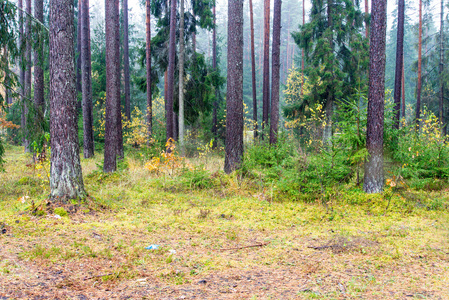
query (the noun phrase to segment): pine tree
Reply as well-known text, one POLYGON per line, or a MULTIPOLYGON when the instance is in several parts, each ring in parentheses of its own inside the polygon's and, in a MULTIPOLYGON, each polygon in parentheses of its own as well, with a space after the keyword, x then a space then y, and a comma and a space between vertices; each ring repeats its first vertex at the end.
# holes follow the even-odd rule
POLYGON ((145 48, 146 58, 146 76, 147 84, 146 82, 147 104, 147 126, 148 136, 151 137, 152 135, 152 106, 151 73, 152 72, 151 65, 151 0, 146 0, 146 44, 145 48))
POLYGON ((367 120, 366 145, 369 156, 365 164, 365 171, 363 188, 366 193, 378 193, 382 191, 384 182, 383 171, 383 135, 384 113, 385 81, 385 66, 386 20, 386 11, 387 7, 386 0, 372 0, 371 26, 370 29, 370 51, 368 105, 367 120))
POLYGON ((227 84, 226 115, 226 150, 224 172, 230 173, 240 167, 243 156, 243 0, 228 0, 228 56, 227 67, 228 65, 227 84))
POLYGON ((279 103, 280 67, 280 49, 281 13, 281 8, 282 0, 274 0, 273 34, 272 57, 272 92, 271 96, 270 135, 270 144, 276 144, 277 142, 278 127, 279 113, 279 103))
POLYGON ((75 76, 74 26, 73 1, 61 0, 50 0, 50 73, 50 128, 51 142, 50 193, 51 199, 55 201, 66 201, 70 199, 84 198, 86 194, 84 187, 79 154, 78 132, 76 102, 76 80, 75 76))
POLYGON ((129 55, 129 36, 128 13, 128 0, 122 0, 123 22, 123 58, 124 78, 124 82, 125 104, 125 115, 127 120, 131 120, 131 116, 130 93, 130 78, 129 55))
POLYGON ((395 113, 394 128, 399 129, 400 112, 401 102, 402 83, 403 57, 403 50, 404 46, 403 44, 404 36, 405 4, 405 0, 398 0, 398 15, 397 38, 396 61, 395 77, 394 98, 394 107, 395 113))
POLYGON ((81 59, 82 101, 83 123, 83 146, 84 158, 91 158, 94 154, 93 116, 93 107, 91 79, 91 62, 90 25, 89 0, 80 0, 81 6, 80 17, 78 21, 81 25, 81 32, 78 33, 81 37, 81 51, 80 55, 81 59))

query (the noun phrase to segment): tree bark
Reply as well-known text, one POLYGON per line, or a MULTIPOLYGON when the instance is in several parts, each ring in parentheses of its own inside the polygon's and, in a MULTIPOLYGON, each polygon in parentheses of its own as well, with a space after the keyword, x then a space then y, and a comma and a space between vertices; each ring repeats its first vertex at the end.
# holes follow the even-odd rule
POLYGON ((401 92, 402 78, 403 50, 404 28, 404 20, 405 0, 398 0, 398 18, 397 39, 396 60, 395 77, 394 100, 394 125, 393 123, 394 128, 399 129, 401 97, 401 92))
POLYGON ((369 156, 365 166, 364 184, 363 188, 366 193, 377 193, 382 191, 384 182, 383 169, 383 136, 384 114, 385 80, 385 59, 386 29, 386 0, 372 0, 371 26, 370 29, 370 55, 368 104, 367 121, 367 134, 366 145, 369 156))
POLYGON ((24 139, 23 143, 25 152, 30 152, 30 146, 28 124, 28 111, 29 113, 28 104, 31 98, 31 84, 32 78, 31 69, 32 65, 31 56, 32 49, 31 24, 31 0, 26 0, 26 8, 25 31, 25 71, 24 94, 25 98, 23 104, 23 117, 24 121, 23 125, 24 133, 24 139))
MULTIPOLYGON (((35 47, 34 58, 34 101, 40 122, 43 121, 44 103, 44 75, 42 66, 44 59, 44 55, 43 41, 39 40, 35 47)), ((43 0, 34 0, 35 10, 35 18, 43 23, 43 0)), ((38 29, 42 31, 42 28, 38 29)))
MULTIPOLYGON (((302 57, 301 64, 301 73, 302 77, 301 84, 301 93, 299 94, 303 95, 304 89, 304 65, 305 59, 304 61, 305 54, 304 49, 302 49, 301 56, 302 57)), ((302 24, 304 27, 305 23, 305 0, 303 0, 302 4, 303 22, 302 24)))
POLYGON ((81 24, 81 55, 82 99, 83 123, 83 136, 84 158, 89 158, 94 156, 94 146, 93 123, 93 106, 91 80, 91 59, 90 36, 90 23, 89 0, 81 0, 81 16, 79 21, 81 24))
POLYGON ((174 130, 173 103, 174 81, 175 64, 176 44, 176 0, 171 0, 170 25, 169 50, 169 56, 167 84, 167 92, 166 105, 167 109, 166 120, 167 124, 166 128, 167 130, 166 135, 166 139, 174 138, 174 130))
MULTIPOLYGON (((77 56, 76 65, 76 82, 77 92, 82 93, 81 80, 82 82, 81 73, 81 13, 82 9, 81 4, 82 0, 78 0, 78 10, 77 31, 77 41, 76 58, 77 56)), ((78 101, 78 96, 77 99, 77 109, 80 110, 82 109, 82 102, 78 101)))
POLYGON ((124 157, 123 135, 122 134, 122 121, 121 98, 121 89, 120 85, 121 81, 120 49, 120 0, 115 0, 116 9, 116 19, 117 21, 115 25, 116 35, 116 50, 115 50, 118 54, 116 69, 119 79, 119 83, 117 88, 118 90, 118 95, 119 101, 117 107, 117 126, 118 136, 117 151, 117 155, 118 159, 123 159, 124 157))
POLYGON ((151 137, 152 135, 152 106, 151 83, 151 0, 146 0, 146 69, 147 87, 146 85, 147 91, 147 124, 148 136, 151 137))
POLYGON ((226 149, 224 171, 230 173, 240 167, 243 155, 243 0, 228 0, 228 46, 227 67, 228 71, 227 76, 226 125, 226 149))
POLYGON ((365 35, 368 40, 369 36, 369 24, 368 20, 369 16, 368 17, 369 11, 369 7, 368 0, 365 0, 365 35))
POLYGON ((447 128, 442 126, 446 125, 444 123, 443 107, 444 99, 444 82, 443 78, 444 62, 444 38, 443 40, 444 34, 444 2, 443 0, 441 1, 440 32, 440 50, 439 73, 439 83, 440 87, 439 100, 439 120, 441 129, 443 134, 445 135, 446 129, 447 128))
POLYGON ((119 49, 119 31, 117 30, 118 18, 118 8, 116 0, 106 0, 105 3, 106 51, 106 109, 105 132, 105 140, 104 163, 103 168, 104 172, 112 172, 116 170, 116 160, 119 155, 119 136, 120 132, 118 126, 119 122, 121 119, 119 112, 120 112, 120 74, 119 70, 120 66, 119 61, 120 54, 119 49))
POLYGON ((129 122, 131 120, 131 116, 130 93, 130 78, 129 55, 129 36, 128 13, 128 0, 122 0, 123 20, 123 56, 124 72, 125 106, 125 115, 129 122))
POLYGON ((416 108, 415 117, 416 125, 419 125, 420 114, 421 98, 421 91, 422 81, 421 83, 422 77, 421 79, 422 73, 422 0, 419 0, 419 23, 418 44, 418 68, 417 89, 417 97, 416 108))
POLYGON ((180 0, 180 27, 179 50, 179 86, 178 84, 179 90, 179 109, 178 114, 179 120, 178 118, 179 130, 179 143, 181 150, 181 155, 183 156, 185 155, 184 140, 184 81, 184 0, 180 0))
POLYGON ((258 120, 257 101, 256 79, 255 60, 255 51, 254 30, 253 9, 253 5, 252 0, 249 0, 250 17, 251 51, 251 57, 252 79, 252 85, 253 107, 253 116, 254 128, 253 126, 254 134, 254 140, 256 140, 258 135, 258 127, 257 118, 258 120))
MULTIPOLYGON (((19 18, 19 46, 20 50, 19 63, 19 74, 20 92, 21 96, 20 98, 23 104, 24 100, 23 94, 24 95, 25 73, 24 64, 25 66, 25 59, 22 51, 24 47, 24 39, 25 41, 24 34, 23 13, 23 2, 22 0, 18 0, 18 6, 19 10, 18 14, 19 18)), ((21 125, 23 129, 24 127, 24 114, 22 114, 21 117, 21 125)))
POLYGON ((50 118, 51 150, 50 184, 51 192, 50 196, 53 201, 83 198, 87 195, 84 188, 79 152, 76 100, 75 56, 74 45, 74 13, 73 1, 67 0, 50 0, 50 26, 49 33, 50 41, 49 45, 50 49, 50 118))
POLYGON ((401 102, 402 108, 402 117, 405 121, 406 120, 405 105, 405 81, 404 64, 404 58, 403 56, 402 67, 402 94, 402 104, 401 102))
MULTIPOLYGON (((263 60, 263 111, 262 130, 269 124, 270 100, 270 81, 269 77, 270 73, 269 62, 269 56, 270 48, 269 50, 270 30, 270 0, 264 0, 264 43, 263 47, 264 51, 263 60)), ((262 140, 264 134, 262 133, 262 140)))
MULTIPOLYGON (((218 115, 217 117, 218 111, 218 91, 215 87, 215 100, 213 104, 213 123, 212 132, 214 137, 213 148, 214 150, 217 146, 218 136, 218 115)), ((214 26, 213 30, 212 47, 212 66, 215 73, 217 70, 217 58, 216 31, 216 8, 214 4, 213 9, 213 18, 214 26)))
POLYGON ((272 55, 272 84, 271 105, 271 109, 270 136, 270 144, 276 144, 277 142, 278 129, 279 115, 279 96, 280 74, 280 48, 281 40, 280 42, 281 26, 281 10, 282 0, 274 0, 273 30, 272 55))

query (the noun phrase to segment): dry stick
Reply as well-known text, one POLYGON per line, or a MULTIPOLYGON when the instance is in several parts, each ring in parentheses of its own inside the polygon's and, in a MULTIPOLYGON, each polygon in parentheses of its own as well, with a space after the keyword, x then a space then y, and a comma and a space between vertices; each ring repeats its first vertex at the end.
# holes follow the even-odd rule
POLYGON ((265 246, 271 243, 272 242, 264 242, 266 243, 261 243, 252 245, 236 247, 232 248, 225 248, 219 249, 220 251, 229 250, 238 250, 246 248, 256 247, 260 247, 265 246))

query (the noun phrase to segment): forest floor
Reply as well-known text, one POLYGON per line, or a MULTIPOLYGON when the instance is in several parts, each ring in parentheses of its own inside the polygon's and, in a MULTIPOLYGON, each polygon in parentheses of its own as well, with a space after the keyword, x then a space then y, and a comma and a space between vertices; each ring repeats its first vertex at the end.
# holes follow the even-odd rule
MULTIPOLYGON (((309 203, 294 201, 272 201, 268 192, 241 178, 211 172, 212 176, 220 177, 221 184, 201 189, 186 185, 184 179, 167 173, 151 174, 136 160, 129 159, 125 170, 109 175, 97 171, 101 157, 82 161, 85 183, 90 198, 84 201, 61 204, 64 210, 46 204, 49 192, 47 175, 48 164, 32 165, 30 156, 21 153, 21 148, 7 146, 5 173, 0 173, 0 299, 449 299, 449 190, 426 192, 426 197, 441 199, 438 206, 409 205, 406 209, 392 201, 389 206, 383 195, 365 195, 354 184, 343 187, 343 192, 331 203, 324 205, 319 200, 309 203), (152 244, 155 249, 146 249, 152 244)), ((220 169, 223 162, 211 158, 206 167, 220 169)))

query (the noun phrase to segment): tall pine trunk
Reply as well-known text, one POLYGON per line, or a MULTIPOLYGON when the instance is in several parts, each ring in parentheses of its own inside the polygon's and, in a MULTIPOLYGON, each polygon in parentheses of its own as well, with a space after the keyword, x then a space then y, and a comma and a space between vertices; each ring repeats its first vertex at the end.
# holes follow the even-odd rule
POLYGON ((181 153, 184 157, 185 153, 184 142, 184 126, 185 128, 184 119, 184 0, 180 0, 180 27, 179 50, 179 106, 178 117, 179 117, 178 121, 179 127, 179 142, 181 149, 181 153))
POLYGON ((417 100, 416 105, 415 120, 417 125, 419 125, 420 113, 421 100, 422 74, 422 0, 419 0, 419 22, 418 43, 418 68, 417 89, 416 91, 417 95, 417 100))
POLYGON ((271 117, 270 128, 270 144, 276 144, 277 142, 278 129, 279 115, 279 96, 280 74, 280 50, 281 18, 281 10, 282 0, 274 0, 273 30, 272 55, 272 79, 271 108, 271 112, 270 119, 271 117))
MULTIPOLYGON (((270 49, 269 45, 270 35, 270 0, 264 0, 264 28, 263 61, 263 109, 262 130, 269 125, 270 98, 270 81, 269 74, 270 76, 269 57, 270 49)), ((262 133, 262 139, 264 134, 262 133)))
POLYGON ((243 0, 228 0, 228 33, 227 80, 226 119, 226 149, 224 171, 230 173, 240 167, 243 155, 243 0))
POLYGON ((368 23, 369 16, 368 18, 369 11, 369 7, 368 0, 365 0, 365 36, 368 40, 369 36, 369 21, 368 23))
POLYGON ((120 84, 121 80, 120 76, 121 72, 120 63, 120 0, 115 0, 115 4, 116 18, 117 22, 115 23, 116 37, 117 41, 116 42, 116 47, 115 52, 118 53, 118 62, 116 66, 116 71, 118 75, 119 79, 118 89, 118 94, 119 100, 117 108, 116 106, 117 112, 116 110, 117 117, 116 122, 117 120, 118 141, 117 145, 117 155, 119 159, 123 159, 124 157, 123 137, 122 130, 122 122, 121 99, 121 95, 120 84))
POLYGON ((369 155, 365 164, 364 183, 363 188, 366 193, 378 193, 382 191, 384 182, 383 165, 383 142, 384 108, 385 86, 385 65, 386 23, 386 11, 387 7, 386 0, 372 0, 372 8, 371 19, 369 56, 370 60, 369 71, 369 85, 368 100, 366 145, 369 155))
MULTIPOLYGON (((299 94, 303 95, 304 89, 304 65, 305 59, 304 61, 305 54, 304 49, 302 49, 301 56, 301 93, 299 94)), ((305 0, 303 0, 302 5, 302 12, 303 22, 302 24, 304 27, 305 23, 305 0)), ((294 55, 293 56, 294 58, 294 55)))
POLYGON ((252 80, 252 85, 253 107, 253 116, 254 128, 253 126, 254 134, 254 140, 256 140, 258 135, 258 125, 257 121, 258 117, 257 104, 257 98, 256 81, 255 58, 255 51, 254 30, 253 7, 253 5, 252 0, 249 0, 250 18, 250 23, 251 45, 251 58, 252 80))
MULTIPOLYGON (((218 111, 218 91, 215 87, 215 100, 213 104, 213 120, 212 131, 214 138, 213 146, 214 150, 217 146, 218 136, 218 115, 217 117, 218 111)), ((213 20, 214 24, 212 42, 212 66, 215 73, 217 70, 217 58, 216 31, 216 8, 214 4, 213 9, 213 20)))
POLYGON ((26 0, 26 8, 25 31, 25 60, 26 62, 25 73, 24 92, 25 100, 23 103, 23 115, 24 123, 25 127, 23 127, 24 131, 24 139, 23 144, 25 152, 30 152, 30 144, 29 137, 30 133, 28 129, 29 125, 28 122, 31 120, 28 120, 29 104, 31 104, 31 89, 32 75, 31 71, 32 65, 31 55, 32 49, 32 42, 31 19, 31 0, 26 0))
POLYGON ((404 58, 403 56, 402 65, 402 85, 401 83, 402 89, 402 100, 401 104, 402 114, 401 114, 403 119, 405 120, 406 119, 405 106, 405 81, 404 64, 404 58))
POLYGON ((397 38, 396 61, 395 76, 394 99, 394 128, 399 129, 400 113, 401 104, 402 78, 403 50, 404 28, 404 20, 405 0, 398 0, 398 17, 397 38))
POLYGON ((443 105, 444 101, 444 82, 443 78, 444 62, 444 29, 444 2, 445 1, 441 0, 441 4, 440 35, 440 50, 439 73, 439 83, 440 87, 439 100, 439 120, 443 135, 444 134, 446 133, 446 127, 443 127, 444 125, 443 105))
POLYGON ((79 152, 77 113, 76 107, 77 99, 76 91, 74 37, 74 26, 73 1, 63 0, 50 0, 50 20, 49 37, 50 59, 50 124, 51 146, 50 187, 50 196, 53 201, 66 201, 70 199, 84 198, 86 194, 84 187, 79 152))
POLYGON ((104 163, 103 168, 104 172, 112 172, 116 170, 117 164, 116 162, 117 158, 120 154, 118 150, 120 141, 119 136, 121 132, 118 127, 119 121, 121 120, 120 111, 120 66, 119 59, 120 55, 119 48, 119 31, 117 27, 119 23, 118 14, 118 6, 116 0, 106 0, 105 3, 106 51, 106 109, 105 132, 105 140, 104 163))
POLYGON ((166 116, 166 137, 167 141, 170 139, 174 139, 175 135, 174 130, 174 120, 173 105, 174 83, 175 62, 176 46, 176 0, 171 0, 170 25, 169 50, 169 58, 167 78, 167 85, 166 108, 167 109, 166 116))
POLYGON ((152 135, 152 106, 151 83, 151 0, 146 0, 146 74, 147 84, 146 88, 147 94, 147 126, 148 136, 151 137, 152 135))
MULTIPOLYGON (((37 121, 37 125, 41 128, 38 130, 43 130, 41 126, 44 120, 44 74, 42 66, 44 59, 44 48, 43 41, 39 40, 35 45, 34 58, 34 103, 36 111, 37 121)), ((43 24, 43 0, 34 0, 34 7, 35 18, 43 24)), ((39 28, 39 31, 43 30, 43 28, 39 28)))
POLYGON ((81 0, 81 16, 79 21, 81 22, 81 66, 82 88, 82 101, 83 123, 83 138, 84 158, 89 158, 94 156, 94 146, 93 123, 93 106, 91 80, 91 58, 90 35, 90 23, 89 0, 81 0))
MULTIPOLYGON (((77 92, 82 93, 81 80, 82 82, 81 75, 81 16, 82 10, 81 3, 82 5, 82 0, 78 0, 78 9, 77 30, 77 39, 76 58, 77 56, 76 65, 76 84, 77 92)), ((77 110, 81 109, 82 105, 82 102, 77 101, 77 110)))
POLYGON ((131 119, 131 115, 130 94, 130 77, 129 54, 129 36, 128 13, 128 0, 122 0, 123 20, 123 57, 124 77, 124 81, 125 103, 125 115, 128 121, 132 120, 131 119))

